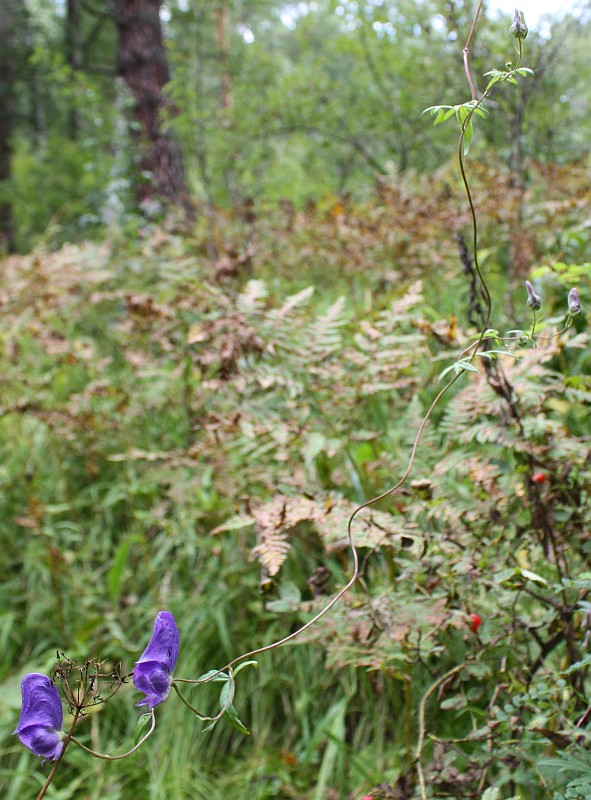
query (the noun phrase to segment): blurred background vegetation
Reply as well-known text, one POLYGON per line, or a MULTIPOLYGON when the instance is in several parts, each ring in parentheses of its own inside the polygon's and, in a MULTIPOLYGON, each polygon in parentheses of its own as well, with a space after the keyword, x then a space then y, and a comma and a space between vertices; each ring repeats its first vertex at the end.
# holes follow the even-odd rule
MULTIPOLYGON (((161 120, 169 125, 182 152, 190 196, 210 210, 231 209, 237 214, 265 213, 269 204, 293 204, 296 208, 345 196, 359 201, 375 198, 376 188, 405 176, 430 174, 446 165, 453 154, 453 132, 434 129, 421 111, 431 104, 462 102, 467 92, 460 54, 475 11, 474 3, 443 0, 281 4, 266 0, 202 2, 185 0, 161 5, 151 0, 106 4, 69 1, 5 0, 6 12, 3 30, 4 119, 2 200, 14 217, 12 245, 26 252, 44 236, 52 244, 97 235, 135 209, 137 181, 150 182, 149 168, 138 178, 141 144, 128 134, 128 122, 137 133, 144 121, 134 115, 134 94, 129 88, 129 49, 120 34, 124 23, 139 25, 147 8, 166 39, 167 81, 161 80, 162 97, 155 97, 161 120)), ((498 94, 496 114, 483 124, 478 152, 491 152, 527 183, 524 159, 534 159, 539 166, 586 164, 590 142, 589 15, 580 9, 576 19, 564 13, 558 22, 549 17, 527 40, 528 63, 536 72, 536 81, 525 82, 519 92, 498 94)), ((505 15, 494 12, 479 25, 473 45, 473 73, 478 76, 514 57, 506 33, 510 8, 505 15)))
MULTIPOLYGON (((351 572, 345 522, 356 505, 389 488, 404 471, 419 422, 441 386, 436 379, 469 342, 479 321, 470 256, 470 220, 455 160, 457 128, 435 127, 423 108, 470 99, 461 56, 477 4, 458 0, 274 3, 267 0, 64 2, 4 0, 1 38, 0 209, 3 281, 0 290, 0 794, 7 800, 35 797, 48 771, 11 734, 18 718, 22 675, 51 670, 58 649, 73 659, 99 658, 128 672, 146 644, 157 610, 173 611, 182 636, 177 676, 191 678, 297 629, 345 583, 351 572)), ((494 297, 493 328, 529 330, 523 278, 532 279, 545 301, 537 346, 462 378, 436 409, 405 490, 360 516, 354 529, 361 556, 361 580, 344 602, 294 644, 259 657, 259 669, 240 673, 235 706, 251 737, 219 724, 210 734, 172 697, 158 711, 157 733, 134 758, 106 765, 70 749, 46 797, 168 800, 421 798, 416 766, 418 741, 429 798, 561 800, 591 796, 589 745, 591 640, 590 357, 586 315, 561 335, 569 287, 590 307, 590 8, 587 4, 530 29, 523 60, 536 76, 495 93, 487 120, 478 120, 468 165, 480 221, 480 258, 494 297), (470 613, 483 621, 473 632, 470 613)), ((137 717, 135 691, 128 687, 81 722, 79 738, 104 753, 127 749, 137 717)), ((473 43, 471 67, 482 91, 484 72, 516 58, 508 29, 514 9, 500 15, 483 11, 473 43)), ((199 707, 216 709, 216 696, 206 686, 191 695, 199 707)))

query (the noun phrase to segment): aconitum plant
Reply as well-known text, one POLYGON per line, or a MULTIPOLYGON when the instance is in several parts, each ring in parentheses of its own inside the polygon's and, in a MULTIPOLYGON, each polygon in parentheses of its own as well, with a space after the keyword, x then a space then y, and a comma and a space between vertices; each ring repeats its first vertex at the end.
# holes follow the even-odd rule
POLYGON ((173 614, 168 611, 161 611, 156 615, 151 639, 129 674, 123 675, 117 670, 109 674, 102 671, 100 662, 92 660, 78 665, 60 654, 51 677, 40 673, 27 674, 22 682, 22 708, 18 724, 14 732, 29 750, 46 761, 55 762, 42 789, 37 796, 37 800, 43 798, 70 743, 74 744, 92 756, 107 760, 117 760, 128 757, 137 751, 155 729, 156 721, 154 709, 168 698, 172 686, 180 699, 199 720, 210 723, 205 730, 210 730, 222 717, 245 734, 249 732, 238 718, 233 702, 235 690, 234 677, 243 667, 257 663, 250 661, 244 662, 233 672, 231 663, 221 670, 212 670, 197 679, 178 679, 183 683, 196 685, 214 680, 222 683, 219 712, 214 716, 206 716, 193 707, 181 692, 173 674, 178 660, 180 636, 173 614), (99 753, 89 748, 77 739, 74 734, 78 721, 90 707, 108 702, 130 678, 136 689, 146 695, 135 705, 148 707, 148 712, 139 717, 134 736, 136 744, 127 752, 117 755, 99 753), (70 715, 67 731, 63 730, 64 716, 63 705, 68 707, 70 715))

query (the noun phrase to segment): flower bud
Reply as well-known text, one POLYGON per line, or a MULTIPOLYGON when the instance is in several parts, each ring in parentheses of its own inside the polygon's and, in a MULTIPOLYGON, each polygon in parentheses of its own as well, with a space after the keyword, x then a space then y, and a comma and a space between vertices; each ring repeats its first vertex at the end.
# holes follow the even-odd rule
POLYGON ((513 23, 510 28, 511 35, 516 39, 524 40, 528 34, 528 28, 525 23, 524 14, 515 8, 513 23))
POLYGON ((542 306, 542 299, 535 291, 531 283, 526 280, 525 282, 528 296, 527 305, 534 310, 539 310, 542 306))
POLYGON ((582 308, 579 294, 578 289, 573 288, 569 291, 568 300, 568 307, 569 313, 573 316, 577 315, 582 312, 582 308))

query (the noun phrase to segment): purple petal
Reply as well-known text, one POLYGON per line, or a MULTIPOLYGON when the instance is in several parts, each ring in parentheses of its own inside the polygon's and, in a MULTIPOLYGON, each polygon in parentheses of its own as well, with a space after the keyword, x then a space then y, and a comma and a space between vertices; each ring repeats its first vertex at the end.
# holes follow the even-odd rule
POLYGON ((162 611, 157 614, 155 620, 152 638, 137 663, 141 663, 147 661, 158 661, 171 675, 174 670, 178 658, 179 642, 179 633, 173 616, 170 612, 162 611))
POLYGON ((61 754, 63 747, 63 742, 61 733, 43 726, 37 725, 30 725, 18 731, 19 738, 22 743, 37 756, 41 756, 46 760, 54 761, 58 759, 61 754))
POLYGON ((21 685, 22 699, 22 709, 17 727, 13 733, 18 735, 21 742, 35 754, 51 760, 57 759, 61 753, 63 744, 61 731, 63 723, 63 712, 59 693, 56 687, 47 676, 35 672, 24 677, 21 685))
POLYGON ((140 691, 146 694, 145 698, 136 704, 137 706, 148 705, 149 709, 162 702, 166 699, 170 691, 171 681, 171 677, 162 667, 158 662, 140 662, 135 667, 133 675, 133 682, 135 687, 140 691))
POLYGON ((133 682, 135 687, 146 694, 145 698, 136 705, 148 705, 150 709, 165 700, 169 693, 173 672, 178 658, 179 642, 179 634, 173 615, 166 611, 161 611, 156 616, 152 637, 148 645, 136 663, 133 675, 133 682))

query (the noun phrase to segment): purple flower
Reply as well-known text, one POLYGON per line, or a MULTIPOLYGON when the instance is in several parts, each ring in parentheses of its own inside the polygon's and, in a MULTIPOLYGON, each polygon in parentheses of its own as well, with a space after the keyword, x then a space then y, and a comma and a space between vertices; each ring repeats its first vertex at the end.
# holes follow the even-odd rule
POLYGON ((568 297, 568 307, 569 313, 573 316, 577 315, 582 312, 582 308, 579 293, 576 288, 572 288, 569 292, 568 297))
POLYGON ((526 280, 525 282, 528 296, 527 305, 534 310, 540 309, 542 305, 542 299, 535 291, 532 284, 526 280))
POLYGON ((133 672, 133 684, 140 691, 146 694, 145 698, 135 705, 139 706, 146 705, 151 709, 166 699, 169 693, 172 680, 172 675, 178 658, 179 642, 179 633, 173 615, 166 611, 161 611, 156 616, 151 640, 138 661, 133 672))
POLYGON ((17 734, 21 742, 36 755, 51 761, 57 760, 61 754, 63 747, 62 727, 63 723, 63 710, 58 690, 48 677, 42 674, 33 673, 25 676, 21 684, 22 698, 22 709, 18 724, 13 734, 17 734))

